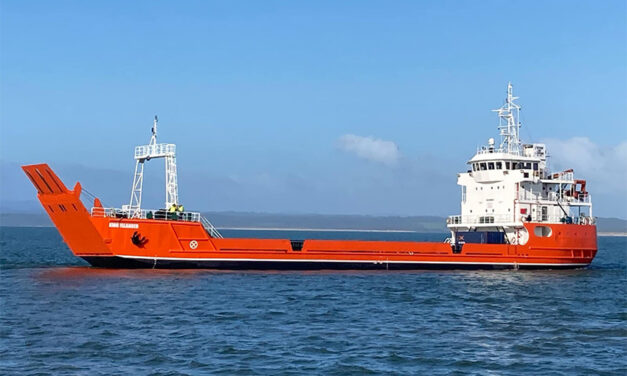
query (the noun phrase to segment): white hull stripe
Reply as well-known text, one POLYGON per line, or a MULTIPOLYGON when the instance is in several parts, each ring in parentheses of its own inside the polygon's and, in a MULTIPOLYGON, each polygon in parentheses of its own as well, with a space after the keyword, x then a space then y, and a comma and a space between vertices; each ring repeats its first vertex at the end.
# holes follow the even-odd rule
POLYGON ((422 261, 368 260, 341 260, 319 259, 271 259, 249 258, 192 258, 170 257, 151 257, 124 255, 114 255, 117 257, 132 259, 139 259, 153 261, 158 260, 181 261, 239 261, 262 262, 313 262, 322 263, 326 262, 345 263, 361 263, 384 264, 457 264, 480 265, 509 265, 513 266, 518 265, 549 266, 586 266, 590 263, 536 263, 514 262, 483 262, 461 261, 422 261))

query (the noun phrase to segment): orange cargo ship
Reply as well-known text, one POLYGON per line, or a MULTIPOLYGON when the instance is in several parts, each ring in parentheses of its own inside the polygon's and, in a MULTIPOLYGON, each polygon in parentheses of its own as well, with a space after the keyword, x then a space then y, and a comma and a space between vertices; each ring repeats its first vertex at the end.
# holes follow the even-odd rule
POLYGON ((469 171, 457 175, 462 194, 461 215, 448 217, 447 224, 452 236, 440 243, 428 242, 310 240, 223 238, 217 229, 197 212, 186 212, 179 203, 175 151, 175 144, 157 144, 157 118, 153 124, 151 143, 135 148, 136 165, 130 203, 120 208, 104 208, 98 198, 94 198, 92 208, 88 210, 81 199, 82 189, 79 182, 70 191, 47 164, 22 166, 24 171, 37 190, 39 200, 72 252, 96 267, 129 268, 297 269, 395 269, 454 268, 580 268, 590 264, 597 253, 596 227, 590 197, 584 180, 575 180, 572 170, 550 174, 547 165, 547 154, 544 144, 522 144, 519 139, 518 107, 509 84, 505 103, 498 111, 501 143, 497 146, 492 138, 469 162, 469 171), (148 210, 141 208, 144 163, 155 158, 165 158, 166 174, 166 200, 164 209, 148 210))

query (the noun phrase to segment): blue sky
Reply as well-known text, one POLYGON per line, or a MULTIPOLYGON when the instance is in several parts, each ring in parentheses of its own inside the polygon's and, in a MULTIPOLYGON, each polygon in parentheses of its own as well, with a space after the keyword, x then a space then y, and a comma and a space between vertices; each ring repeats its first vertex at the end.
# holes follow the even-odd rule
MULTIPOLYGON (((501 106, 507 82, 511 81, 523 107, 524 141, 545 141, 562 154, 553 153, 554 168, 573 167, 590 182, 597 215, 627 218, 627 116, 627 10, 625 1, 480 1, 310 1, 141 2, 1 1, 0 6, 0 148, 2 201, 31 200, 34 193, 15 166, 24 163, 49 162, 69 184, 79 179, 111 205, 120 205, 130 196, 133 146, 148 142, 152 116, 160 115, 160 141, 177 143, 182 202, 195 209, 309 213, 445 215, 458 213, 460 200, 455 173, 466 169, 464 163, 487 138, 496 136, 497 117, 489 110, 501 106), (357 148, 348 146, 346 136, 358 142, 357 148)), ((157 207, 162 200, 162 163, 153 161, 147 194, 148 205, 157 207)))

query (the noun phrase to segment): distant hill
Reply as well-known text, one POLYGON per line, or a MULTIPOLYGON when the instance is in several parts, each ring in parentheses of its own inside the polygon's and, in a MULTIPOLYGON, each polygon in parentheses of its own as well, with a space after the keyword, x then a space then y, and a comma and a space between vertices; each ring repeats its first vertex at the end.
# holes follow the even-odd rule
MULTIPOLYGON (((318 229, 357 230, 386 230, 409 231, 429 233, 439 233, 447 231, 445 217, 431 216, 380 216, 346 215, 296 214, 256 213, 240 212, 204 212, 203 215, 211 220, 214 225, 219 228, 251 228, 318 229)), ((0 213, 0 226, 37 227, 53 225, 46 214, 16 213, 0 213)), ((597 218, 598 232, 627 233, 627 220, 615 218, 597 218)))
POLYGON ((317 229, 391 230, 425 232, 447 232, 445 218, 434 216, 375 216, 351 215, 292 214, 248 213, 244 212, 210 212, 202 214, 210 219, 216 227, 233 228, 253 227, 260 228, 292 228, 317 229))
POLYGON ((600 232, 627 233, 627 220, 616 218, 597 218, 597 230, 600 232))

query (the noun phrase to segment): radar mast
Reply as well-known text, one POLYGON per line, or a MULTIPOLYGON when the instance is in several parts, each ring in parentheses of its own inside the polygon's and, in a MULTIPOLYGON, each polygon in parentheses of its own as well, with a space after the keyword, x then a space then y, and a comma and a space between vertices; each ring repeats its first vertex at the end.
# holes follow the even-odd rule
POLYGON ((158 119, 155 115, 151 133, 152 133, 149 145, 136 146, 134 156, 136 163, 132 189, 131 193, 130 204, 125 208, 128 213, 130 218, 141 218, 141 205, 143 184, 144 166, 144 162, 154 158, 165 158, 165 208, 168 209, 173 205, 178 205, 178 189, 176 159, 176 148, 175 144, 157 144, 157 135, 158 119))
POLYGON ((521 155, 522 150, 519 136, 521 124, 519 118, 521 106, 513 102, 520 97, 513 96, 513 86, 509 81, 507 91, 507 96, 504 105, 500 108, 492 111, 497 113, 499 117, 499 129, 501 138, 500 151, 512 154, 521 155))

